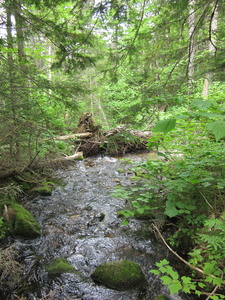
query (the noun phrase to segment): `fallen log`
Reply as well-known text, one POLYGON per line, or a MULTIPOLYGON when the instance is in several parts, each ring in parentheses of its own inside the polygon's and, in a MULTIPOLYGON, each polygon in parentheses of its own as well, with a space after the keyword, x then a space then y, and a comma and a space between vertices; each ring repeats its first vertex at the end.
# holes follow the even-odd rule
POLYGON ((90 132, 85 132, 87 133, 80 133, 68 135, 60 136, 54 138, 54 140, 65 140, 78 137, 79 138, 85 138, 90 137, 94 134, 90 132))
POLYGON ((84 132, 86 133, 79 133, 66 135, 54 137, 55 138, 50 138, 42 139, 41 142, 43 141, 47 141, 52 139, 53 140, 66 140, 76 138, 87 138, 93 136, 93 133, 89 132, 84 132))
POLYGON ((51 162, 54 163, 59 162, 59 163, 61 162, 68 161, 72 160, 83 159, 83 152, 77 152, 73 154, 74 155, 62 157, 54 159, 51 161, 50 160, 50 165, 51 163, 51 162))

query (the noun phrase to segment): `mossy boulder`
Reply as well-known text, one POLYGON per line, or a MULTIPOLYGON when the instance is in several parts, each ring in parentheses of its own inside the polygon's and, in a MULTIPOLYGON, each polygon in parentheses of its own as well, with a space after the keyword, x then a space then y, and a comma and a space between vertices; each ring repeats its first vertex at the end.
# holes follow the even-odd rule
POLYGON ((58 275, 62 273, 74 273, 75 271, 74 267, 70 265, 66 259, 62 258, 56 258, 49 262, 49 264, 47 264, 46 269, 47 272, 52 275, 58 275))
POLYGON ((13 233, 15 235, 19 235, 28 238, 34 238, 40 236, 41 232, 41 228, 40 224, 37 223, 33 215, 19 204, 15 202, 10 202, 12 203, 7 203, 3 205, 2 204, 3 212, 3 216, 4 222, 9 231, 13 233))
POLYGON ((146 285, 146 279, 140 267, 137 263, 127 260, 123 260, 119 261, 115 261, 109 262, 104 263, 97 267, 95 271, 91 274, 92 279, 96 282, 104 285, 110 288, 122 291, 124 290, 139 289, 144 289, 146 285))
POLYGON ((52 192, 54 185, 54 183, 50 182, 46 182, 41 185, 37 187, 32 188, 30 191, 30 193, 35 194, 37 194, 45 196, 49 196, 53 193, 52 192))

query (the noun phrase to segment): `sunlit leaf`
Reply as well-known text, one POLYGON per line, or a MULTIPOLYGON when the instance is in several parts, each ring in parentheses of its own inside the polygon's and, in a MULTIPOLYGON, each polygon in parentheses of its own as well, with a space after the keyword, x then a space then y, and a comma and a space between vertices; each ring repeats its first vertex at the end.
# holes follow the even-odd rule
POLYGON ((143 214, 145 211, 145 209, 143 208, 138 208, 137 211, 138 213, 143 214))
POLYGON ((154 132, 164 132, 162 133, 166 134, 175 128, 176 124, 176 119, 172 118, 174 119, 170 119, 162 120, 158 122, 157 123, 153 129, 154 132))
POLYGON ((166 275, 161 276, 160 278, 165 286, 166 285, 167 285, 171 283, 172 282, 172 278, 166 275))
POLYGON ((150 270, 149 272, 154 274, 155 275, 159 275, 160 273, 160 271, 158 270, 150 270))
POLYGON ((216 141, 217 141, 222 138, 225 137, 225 122, 221 121, 217 121, 207 124, 206 128, 211 131, 214 135, 216 139, 216 141))
POLYGON ((171 294, 178 293, 182 288, 181 284, 178 280, 177 282, 173 282, 169 287, 170 292, 171 294))

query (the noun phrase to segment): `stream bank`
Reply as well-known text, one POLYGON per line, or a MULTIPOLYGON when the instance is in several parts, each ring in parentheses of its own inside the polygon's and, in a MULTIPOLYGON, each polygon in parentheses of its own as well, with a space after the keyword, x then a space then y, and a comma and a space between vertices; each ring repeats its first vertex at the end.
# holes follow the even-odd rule
MULTIPOLYGON (((134 184, 131 178, 133 174, 130 170, 131 164, 123 164, 118 158, 104 157, 89 158, 77 162, 66 169, 59 169, 54 173, 57 178, 64 181, 64 186, 60 186, 54 189, 51 196, 38 196, 26 203, 26 209, 32 212, 36 219, 42 225, 42 236, 32 240, 17 238, 10 242, 19 254, 23 271, 21 275, 22 279, 16 288, 11 288, 10 293, 2 291, 5 300, 25 299, 30 300, 50 299, 59 300, 65 299, 100 300, 124 300, 153 299, 160 294, 164 295, 173 299, 181 299, 178 295, 169 296, 167 289, 161 285, 161 281, 148 272, 160 260, 169 256, 163 245, 157 241, 149 229, 149 221, 132 219, 127 227, 121 225, 122 220, 117 216, 117 212, 126 206, 126 199, 120 198, 115 198, 111 195, 116 185, 121 184, 127 186, 134 184), (129 291, 119 291, 97 284, 92 280, 91 275, 100 264, 115 260, 130 260, 140 265, 148 282, 146 291, 133 290, 129 291), (46 269, 46 265, 51 261, 59 258, 66 259, 75 271, 60 274, 49 274, 46 269)), ((143 155, 128 155, 129 160, 136 161, 147 159, 148 154, 143 155)))

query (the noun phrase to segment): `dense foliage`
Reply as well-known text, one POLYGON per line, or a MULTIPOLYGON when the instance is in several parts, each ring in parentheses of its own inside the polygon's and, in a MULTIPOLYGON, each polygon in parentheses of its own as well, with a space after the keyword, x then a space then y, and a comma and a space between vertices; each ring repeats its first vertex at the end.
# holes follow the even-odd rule
MULTIPOLYGON (((182 254, 181 240, 188 258, 188 265, 194 272, 180 278, 165 261, 159 263, 155 274, 164 273, 161 280, 170 286, 172 292, 182 291, 199 295, 215 300, 224 298, 224 252, 225 248, 224 237, 225 232, 224 221, 225 166, 224 159, 225 116, 224 99, 225 92, 224 75, 225 25, 224 0, 144 0, 77 1, 55 0, 5 0, 0 2, 0 74, 1 78, 0 95, 0 116, 1 120, 0 143, 0 178, 4 177, 6 171, 21 173, 26 169, 31 169, 40 161, 63 154, 71 155, 75 151, 73 145, 52 139, 57 135, 73 133, 81 114, 91 112, 97 122, 107 129, 123 124, 142 130, 153 128, 153 133, 148 146, 157 153, 159 159, 150 160, 136 168, 137 178, 143 183, 128 191, 123 191, 123 195, 131 200, 133 207, 121 213, 128 219, 138 213, 142 215, 160 210, 176 227, 169 239, 170 245, 182 254), (202 271, 196 277, 196 265, 202 271)), ((11 185, 0 188, 1 194, 18 193, 17 187, 11 185)), ((5 225, 0 217, 0 229, 5 225)))
POLYGON ((209 101, 204 101, 199 99, 191 102, 187 108, 173 108, 173 119, 170 118, 171 112, 167 113, 167 118, 158 122, 153 129, 153 135, 149 141, 149 146, 156 151, 158 157, 151 157, 147 161, 136 166, 133 170, 135 174, 134 179, 136 183, 131 189, 127 190, 118 185, 116 195, 128 199, 131 208, 119 212, 125 217, 122 224, 127 225, 130 218, 136 217, 148 218, 157 232, 171 251, 175 255, 187 266, 186 273, 180 276, 169 264, 166 259, 156 264, 157 269, 150 271, 156 275, 159 275, 165 285, 169 286, 171 293, 182 291, 186 293, 193 293, 199 296, 205 295, 211 299, 223 299, 225 286, 224 275, 225 259, 224 252, 225 248, 224 239, 225 230, 224 223, 225 208, 224 203, 225 181, 224 142, 221 138, 221 131, 217 126, 213 136, 211 131, 215 129, 212 125, 224 117, 220 112, 224 108, 218 101, 216 106, 209 101), (169 232, 166 243, 159 231, 164 229, 169 232), (209 117, 216 121, 209 123, 209 117), (188 257, 186 261, 181 257, 188 257))

